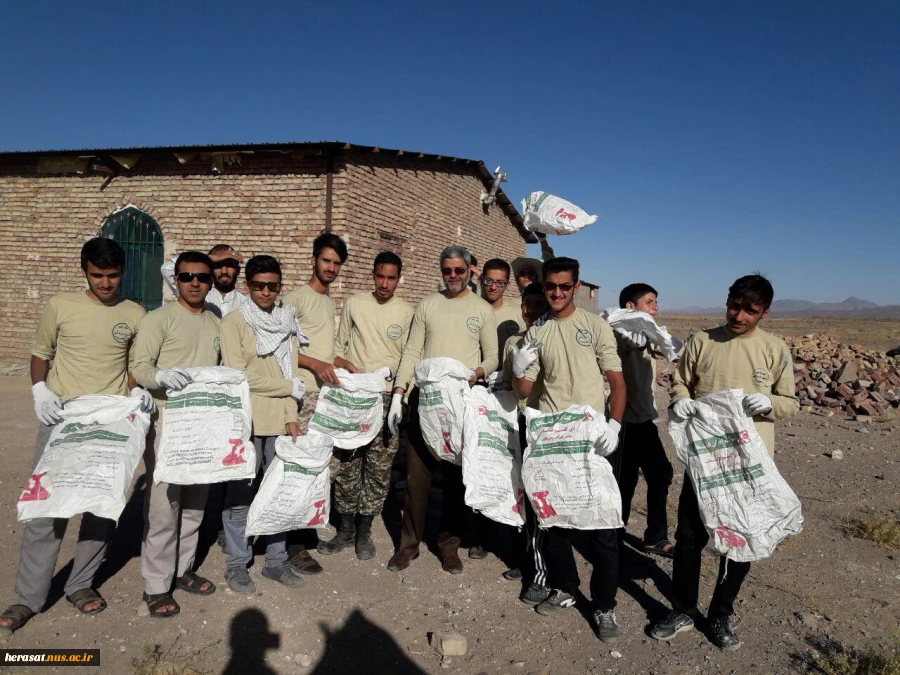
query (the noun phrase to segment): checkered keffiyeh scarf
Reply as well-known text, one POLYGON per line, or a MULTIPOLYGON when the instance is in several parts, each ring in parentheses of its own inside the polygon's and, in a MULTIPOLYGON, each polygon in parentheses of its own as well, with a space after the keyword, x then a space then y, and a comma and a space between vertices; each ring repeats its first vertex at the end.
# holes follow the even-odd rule
POLYGON ((258 356, 274 355, 278 362, 280 370, 286 379, 291 379, 293 375, 293 366, 291 358, 291 336, 296 335, 300 346, 309 345, 309 340, 303 331, 296 317, 296 310, 293 306, 285 307, 274 307, 271 313, 262 311, 254 302, 250 301, 242 304, 239 310, 256 337, 256 350, 258 356))

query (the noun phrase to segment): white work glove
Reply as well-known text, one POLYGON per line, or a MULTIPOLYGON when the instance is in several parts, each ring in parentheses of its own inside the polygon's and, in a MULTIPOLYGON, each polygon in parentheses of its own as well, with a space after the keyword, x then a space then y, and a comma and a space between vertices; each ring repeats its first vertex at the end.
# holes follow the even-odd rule
POLYGON ((403 393, 393 393, 391 403, 388 414, 388 427, 391 435, 396 435, 398 431, 399 425, 402 419, 402 403, 403 393))
POLYGON ((524 341, 522 347, 518 348, 513 347, 512 354, 512 371, 515 377, 520 378, 524 377, 526 370, 538 359, 539 353, 542 343, 536 340, 530 336, 526 336, 524 341))
POLYGON ((687 398, 683 398, 674 403, 671 409, 672 413, 677 417, 682 419, 686 419, 690 416, 696 414, 697 410, 697 404, 693 399, 687 398))
POLYGON ((135 387, 130 392, 131 397, 139 397, 141 400, 140 411, 147 413, 152 413, 156 411, 156 405, 150 393, 146 390, 140 387, 135 387))
POLYGON ((384 380, 388 380, 391 376, 391 369, 385 366, 373 372, 373 374, 381 375, 384 380))
POLYGON ((746 414, 751 417, 767 413, 772 410, 772 404, 770 399, 765 395, 761 393, 753 393, 744 396, 741 403, 746 414))
POLYGON ((34 401, 35 414, 40 422, 45 425, 51 426, 60 422, 61 418, 58 413, 62 408, 62 403, 60 398, 46 386, 46 382, 41 381, 33 385, 32 390, 34 401))
POLYGON ((609 456, 617 449, 619 441, 619 433, 621 429, 621 424, 614 419, 610 419, 606 428, 603 433, 598 439, 595 444, 598 454, 603 457, 609 456))
POLYGON ((159 370, 155 377, 156 383, 161 387, 174 391, 178 391, 184 388, 187 384, 191 382, 191 375, 184 370, 178 367, 174 368, 159 370))
POLYGON ((487 376, 485 380, 488 387, 493 388, 500 386, 501 382, 502 375, 502 371, 496 371, 487 376))
POLYGON ((620 337, 626 347, 631 350, 637 350, 647 346, 648 342, 647 336, 641 331, 631 332, 621 329, 616 329, 616 332, 620 337))
POLYGON ((296 377, 291 379, 292 385, 292 391, 290 395, 293 398, 298 401, 302 400, 306 392, 304 383, 301 378, 296 377))

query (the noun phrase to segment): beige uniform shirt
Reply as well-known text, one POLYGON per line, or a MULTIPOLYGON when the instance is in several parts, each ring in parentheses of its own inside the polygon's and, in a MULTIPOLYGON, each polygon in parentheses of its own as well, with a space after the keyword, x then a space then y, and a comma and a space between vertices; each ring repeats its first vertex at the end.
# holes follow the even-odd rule
POLYGON ((615 334, 619 346, 618 353, 622 363, 623 376, 626 386, 626 405, 622 421, 626 423, 639 424, 657 419, 658 413, 655 402, 656 382, 656 360, 652 351, 647 347, 640 349, 630 349, 625 346, 619 336, 615 334))
MULTIPOLYGON (((253 434, 259 436, 282 435, 286 433, 285 425, 290 422, 298 422, 298 404, 290 395, 292 391, 292 382, 284 377, 274 355, 258 356, 256 352, 256 337, 241 313, 237 311, 229 314, 222 319, 220 325, 220 338, 222 365, 243 371, 247 377, 251 398, 253 434)), ((297 337, 291 337, 293 377, 300 376, 300 370, 297 364, 297 337)))
POLYGON ((520 307, 510 302, 504 301, 503 305, 498 309, 494 308, 494 312, 497 323, 497 329, 499 353, 499 368, 503 369, 506 342, 509 338, 518 334, 525 330, 525 325, 520 307))
POLYGON ((174 367, 187 368, 192 367, 215 366, 219 364, 219 320, 212 311, 206 310, 198 314, 192 313, 176 301, 152 311, 143 319, 135 346, 134 364, 131 370, 137 382, 152 393, 159 410, 163 410, 167 399, 166 390, 157 385, 155 378, 158 371, 174 367))
POLYGON ((454 358, 473 370, 481 367, 488 376, 498 368, 498 354, 496 320, 493 310, 489 304, 473 293, 467 292, 451 300, 438 292, 425 297, 415 308, 409 339, 403 353, 395 382, 397 387, 406 387, 412 379, 415 365, 422 359, 436 357, 454 358))
MULTIPOLYGON (((329 295, 317 293, 307 284, 286 294, 282 301, 282 306, 295 306, 297 319, 310 342, 308 346, 301 347, 299 354, 331 364, 334 360, 334 329, 335 307, 333 299, 329 295)), ((299 371, 307 392, 318 392, 321 384, 313 372, 302 367, 299 371)))
POLYGON ((46 385, 64 402, 79 396, 93 394, 128 395, 127 374, 131 360, 134 341, 140 323, 146 312, 142 307, 132 301, 121 299, 114 305, 108 306, 87 296, 84 290, 56 295, 48 301, 40 318, 31 350, 32 355, 52 363, 46 385))
POLYGON ((770 413, 754 417, 754 423, 772 456, 775 448, 774 420, 793 416, 799 411, 799 401, 796 395, 791 355, 788 346, 780 339, 759 328, 744 336, 732 336, 724 325, 695 333, 685 346, 680 363, 674 375, 670 392, 673 403, 682 398, 699 398, 708 394, 732 388, 744 389, 745 394, 761 393, 770 398, 773 407, 770 413))
MULTIPOLYGON (((397 372, 403 349, 408 339, 414 309, 411 304, 395 296, 383 304, 379 304, 371 292, 353 295, 344 302, 334 346, 335 355, 348 361, 364 372, 371 372, 387 366, 393 375, 397 372)), ((391 389, 391 381, 386 381, 385 390, 391 389)))
POLYGON ((605 397, 602 373, 606 371, 621 371, 622 367, 612 330, 607 321, 578 307, 573 314, 563 319, 549 317, 540 325, 535 325, 528 331, 534 338, 542 343, 538 360, 525 372, 525 378, 542 387, 537 406, 541 412, 557 412, 573 405, 589 405, 601 414, 605 414, 605 397))

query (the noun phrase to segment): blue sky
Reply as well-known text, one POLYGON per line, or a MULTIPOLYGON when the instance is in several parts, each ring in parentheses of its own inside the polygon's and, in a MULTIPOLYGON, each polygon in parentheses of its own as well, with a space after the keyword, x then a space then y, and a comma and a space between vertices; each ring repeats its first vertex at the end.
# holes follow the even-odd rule
POLYGON ((900 299, 900 2, 605 2, 377 3, 4 2, 0 26, 0 150, 55 149, 179 144, 337 140, 483 159, 510 172, 505 190, 516 202, 534 189, 552 192, 601 217, 583 233, 552 240, 558 254, 580 258, 585 278, 602 285, 601 305, 611 305, 623 284, 645 280, 660 289, 662 306, 721 305, 730 281, 757 268, 772 278, 777 297, 829 301, 854 295, 887 305, 900 299))

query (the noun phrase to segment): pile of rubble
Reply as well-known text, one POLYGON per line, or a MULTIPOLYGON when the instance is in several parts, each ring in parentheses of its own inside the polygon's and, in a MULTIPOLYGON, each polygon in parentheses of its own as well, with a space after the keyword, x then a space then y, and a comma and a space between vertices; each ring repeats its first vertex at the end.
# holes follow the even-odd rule
POLYGON ((802 410, 840 417, 854 417, 860 421, 868 421, 873 417, 882 415, 900 407, 900 359, 888 356, 884 353, 861 347, 843 344, 828 336, 817 334, 784 338, 791 350, 794 363, 794 379, 802 410))

